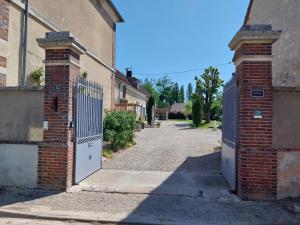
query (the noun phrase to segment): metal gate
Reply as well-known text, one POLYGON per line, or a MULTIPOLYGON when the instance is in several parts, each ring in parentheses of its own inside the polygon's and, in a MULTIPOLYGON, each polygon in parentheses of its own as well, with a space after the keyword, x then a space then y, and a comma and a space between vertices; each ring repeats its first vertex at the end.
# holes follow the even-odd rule
POLYGON ((98 84, 87 80, 83 78, 79 78, 76 83, 75 88, 75 132, 75 175, 74 179, 76 184, 96 171, 102 168, 102 154, 103 132, 103 91, 102 87, 98 84))
POLYGON ((222 119, 223 123, 222 128, 222 140, 223 144, 222 149, 222 172, 225 178, 228 182, 233 190, 236 190, 236 149, 238 141, 237 142, 238 132, 238 89, 236 79, 234 75, 231 80, 224 86, 223 98, 222 119))

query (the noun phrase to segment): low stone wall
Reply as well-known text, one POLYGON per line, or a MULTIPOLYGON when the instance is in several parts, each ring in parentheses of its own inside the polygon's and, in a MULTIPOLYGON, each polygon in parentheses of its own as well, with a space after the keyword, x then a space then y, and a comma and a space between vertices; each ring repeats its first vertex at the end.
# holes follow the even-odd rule
POLYGON ((0 114, 0 143, 24 143, 41 142, 43 139, 43 112, 44 90, 31 89, 9 88, 0 89, 0 103, 1 107, 0 114))
POLYGON ((231 146, 230 146, 223 141, 222 146, 222 173, 224 177, 230 186, 232 190, 236 190, 236 151, 235 147, 231 146))

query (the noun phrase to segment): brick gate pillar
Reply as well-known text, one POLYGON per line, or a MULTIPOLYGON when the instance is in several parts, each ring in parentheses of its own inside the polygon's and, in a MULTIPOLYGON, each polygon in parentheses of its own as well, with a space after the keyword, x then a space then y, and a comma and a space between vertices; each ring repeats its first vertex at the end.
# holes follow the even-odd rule
POLYGON ((238 32, 229 45, 231 50, 235 51, 234 61, 236 65, 237 83, 238 87, 239 105, 237 144, 237 188, 238 194, 242 199, 257 200, 271 200, 276 199, 277 181, 277 152, 272 149, 272 52, 272 45, 280 36, 280 31, 273 31, 271 26, 265 25, 255 25, 253 26, 245 26, 238 32))
POLYGON ((64 190, 71 186, 73 182, 73 171, 74 151, 72 139, 73 103, 73 97, 74 83, 80 71, 80 56, 85 50, 79 42, 75 39, 71 33, 67 32, 51 32, 46 34, 46 38, 37 39, 40 47, 44 48, 46 52, 45 67, 45 81, 44 104, 44 141, 39 147, 38 178, 38 185, 42 188, 59 189, 64 190))

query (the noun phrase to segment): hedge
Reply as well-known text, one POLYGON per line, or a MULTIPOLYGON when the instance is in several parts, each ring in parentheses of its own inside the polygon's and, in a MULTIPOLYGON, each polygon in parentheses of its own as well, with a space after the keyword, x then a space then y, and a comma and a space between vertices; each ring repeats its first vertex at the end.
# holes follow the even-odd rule
POLYGON ((106 112, 105 118, 104 121, 104 141, 109 142, 111 143, 112 149, 117 150, 127 147, 130 143, 133 143, 134 133, 134 131, 136 127, 136 116, 133 112, 123 111, 115 111, 111 112, 106 112))

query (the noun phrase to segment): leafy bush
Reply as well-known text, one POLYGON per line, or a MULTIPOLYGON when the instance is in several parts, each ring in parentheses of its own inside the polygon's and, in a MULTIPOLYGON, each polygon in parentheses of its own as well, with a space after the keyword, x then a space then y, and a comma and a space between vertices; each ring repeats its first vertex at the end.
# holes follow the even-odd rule
POLYGON ((211 119, 214 120, 220 121, 222 116, 222 97, 221 95, 215 100, 214 100, 211 106, 211 119))
POLYGON ((188 118, 190 120, 192 120, 192 101, 190 101, 186 103, 185 106, 185 112, 184 113, 187 119, 188 118))
POLYGON ((43 67, 40 67, 34 70, 29 74, 29 78, 33 83, 39 87, 44 85, 45 79, 45 71, 43 67))
POLYGON ((112 149, 117 150, 127 147, 130 143, 133 143, 134 133, 134 131, 136 127, 136 116, 134 113, 126 111, 114 111, 112 112, 107 112, 104 121, 104 141, 109 142, 111 143, 112 149))
POLYGON ((197 95, 198 94, 193 94, 192 107, 192 116, 193 124, 195 127, 199 127, 201 125, 202 117, 202 100, 201 96, 197 95))

